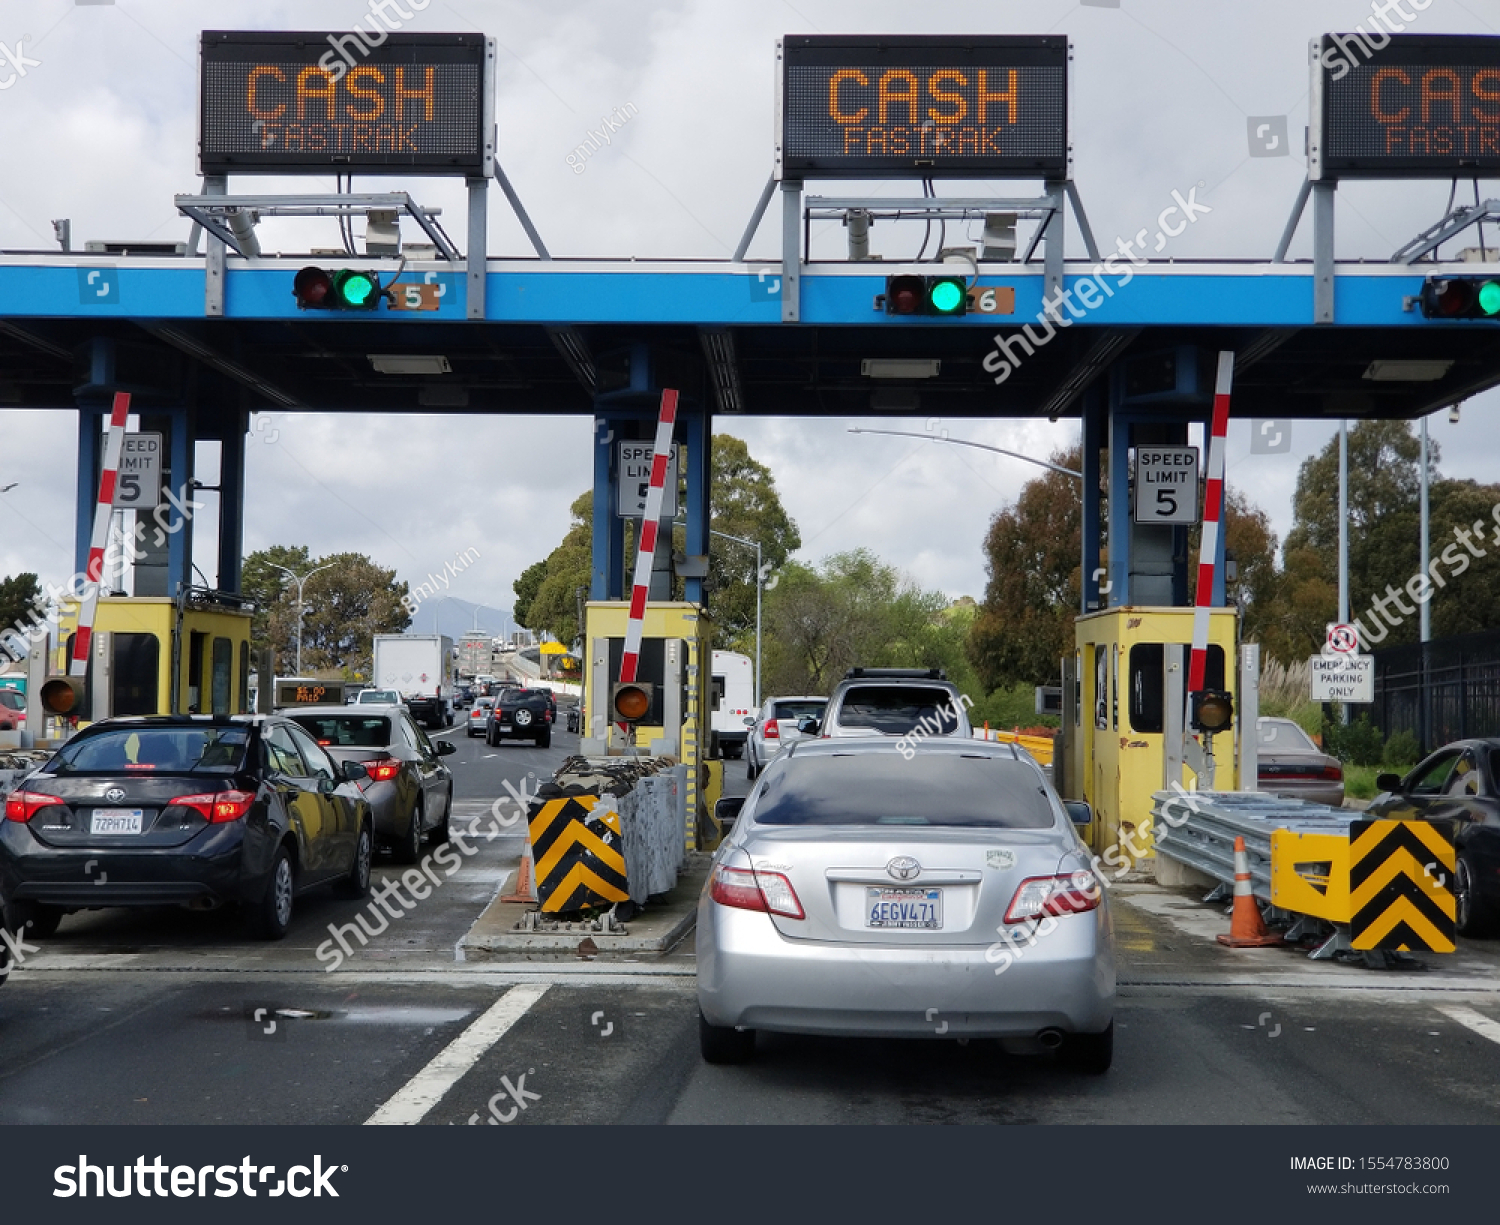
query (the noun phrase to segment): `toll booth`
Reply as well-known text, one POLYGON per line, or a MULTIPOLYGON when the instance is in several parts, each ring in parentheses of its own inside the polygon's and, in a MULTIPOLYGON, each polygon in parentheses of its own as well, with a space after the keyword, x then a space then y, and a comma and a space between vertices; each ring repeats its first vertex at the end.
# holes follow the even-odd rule
MULTIPOLYGON (((1153 794, 1166 786, 1169 730, 1187 702, 1187 668, 1195 609, 1121 606, 1080 616, 1076 622, 1076 652, 1072 665, 1071 725, 1068 729, 1069 778, 1095 811, 1085 839, 1097 853, 1119 846, 1121 860, 1154 859, 1154 843, 1149 825, 1153 794), (1169 672, 1169 645, 1182 646, 1181 666, 1169 672)), ((1211 609, 1205 685, 1237 696, 1234 668, 1238 615, 1234 607, 1211 609)), ((1238 786, 1236 741, 1240 726, 1237 718, 1229 732, 1214 736, 1215 790, 1235 790, 1238 786)), ((1183 767, 1183 786, 1194 786, 1193 770, 1183 767)))
POLYGON ((597 756, 612 751, 634 751, 643 754, 672 753, 687 766, 685 849, 697 849, 700 812, 710 811, 708 756, 709 685, 712 633, 712 621, 697 604, 684 602, 652 602, 647 604, 636 680, 651 687, 652 702, 648 715, 634 726, 631 744, 622 747, 622 733, 610 724, 612 686, 619 677, 630 607, 625 601, 593 601, 586 604, 586 650, 584 658, 584 708, 587 719, 580 751, 597 756))
MULTIPOLYGON (((179 600, 155 597, 108 597, 99 599, 94 625, 93 652, 78 709, 79 720, 86 722, 105 717, 173 713, 234 714, 250 712, 249 689, 252 673, 251 610, 234 596, 194 591, 179 600)), ((59 620, 59 642, 49 669, 54 676, 66 676, 76 622, 76 612, 59 620)))

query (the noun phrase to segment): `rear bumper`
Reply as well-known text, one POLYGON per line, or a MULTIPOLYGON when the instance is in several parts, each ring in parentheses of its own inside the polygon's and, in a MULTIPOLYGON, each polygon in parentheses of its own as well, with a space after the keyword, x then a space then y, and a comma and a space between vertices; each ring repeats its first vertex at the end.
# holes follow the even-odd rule
POLYGON ((1069 1033, 1099 1033, 1111 1023, 1117 979, 1107 904, 1089 914, 1059 919, 1057 928, 1031 945, 937 946, 855 945, 793 940, 782 937, 766 914, 723 907, 704 896, 699 905, 697 953, 698 1001, 710 1024, 785 1032, 847 1036, 946 1037, 1023 1037, 1052 1027, 1069 1033))
POLYGON ((1344 784, 1318 780, 1289 780, 1263 776, 1258 779, 1257 789, 1281 798, 1293 799, 1336 807, 1342 807, 1345 796, 1344 784))

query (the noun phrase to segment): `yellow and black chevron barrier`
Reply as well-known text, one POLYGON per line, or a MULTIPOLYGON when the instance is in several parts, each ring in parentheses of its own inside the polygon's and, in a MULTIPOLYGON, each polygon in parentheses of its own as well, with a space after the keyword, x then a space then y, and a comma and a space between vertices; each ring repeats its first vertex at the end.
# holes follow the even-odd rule
POLYGON ((595 812, 600 797, 593 795, 581 795, 532 803, 529 814, 529 835, 534 855, 537 895, 543 912, 556 913, 578 910, 586 906, 604 909, 628 897, 626 865, 623 855, 619 813, 608 810, 595 812))
POLYGON ((1455 858, 1452 822, 1351 821, 1349 836, 1350 944, 1356 950, 1454 952, 1456 947, 1454 882, 1455 858))

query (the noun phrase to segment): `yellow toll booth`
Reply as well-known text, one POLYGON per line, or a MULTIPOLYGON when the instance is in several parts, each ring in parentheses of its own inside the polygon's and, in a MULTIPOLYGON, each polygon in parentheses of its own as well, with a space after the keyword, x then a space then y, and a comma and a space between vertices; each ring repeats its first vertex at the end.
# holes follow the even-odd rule
MULTIPOLYGON (((1085 840, 1101 856, 1118 846, 1110 865, 1154 857, 1154 841, 1148 823, 1154 793, 1164 788, 1166 761, 1165 725, 1168 699, 1183 710, 1194 615, 1193 608, 1124 607, 1087 614, 1077 619, 1072 726, 1068 728, 1071 778, 1095 812, 1085 840), (1169 688, 1166 671, 1168 645, 1182 645, 1182 671, 1169 688)), ((1236 657, 1237 609, 1211 609, 1205 687, 1237 693, 1233 663, 1236 657)), ((1237 718, 1231 732, 1214 737, 1215 790, 1238 788, 1236 738, 1240 730, 1237 718)))
MULTIPOLYGON (((80 718, 175 713, 232 714, 247 713, 252 664, 250 612, 221 601, 190 597, 181 607, 171 598, 137 597, 100 598, 95 616, 93 657, 89 665, 90 700, 80 712, 80 718)), ((59 645, 52 662, 54 674, 65 675, 77 621, 75 612, 60 619, 59 645)))
MULTIPOLYGON (((651 602, 646 607, 636 680, 654 687, 650 714, 634 728, 634 749, 648 755, 654 743, 664 740, 675 742, 675 753, 687 767, 685 849, 697 849, 700 812, 711 812, 710 781, 707 765, 712 622, 698 605, 681 602, 651 602)), ((602 754, 611 740, 618 749, 622 734, 610 725, 612 687, 619 677, 630 604, 622 601, 595 601, 587 604, 583 685, 586 722, 582 728, 585 753, 602 754)))

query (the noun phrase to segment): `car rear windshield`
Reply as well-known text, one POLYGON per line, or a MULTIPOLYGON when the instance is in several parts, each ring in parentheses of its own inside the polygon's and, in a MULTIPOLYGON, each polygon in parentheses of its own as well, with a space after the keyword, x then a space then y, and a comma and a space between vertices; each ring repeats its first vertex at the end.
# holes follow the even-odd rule
POLYGON ((24 695, 13 689, 0 689, 0 705, 19 711, 23 711, 27 708, 24 695))
POLYGON ((399 694, 395 691, 385 690, 367 690, 360 693, 357 700, 361 704, 397 704, 400 700, 399 694))
POLYGON ((791 701, 776 701, 773 706, 773 717, 777 719, 799 719, 806 717, 821 718, 827 703, 825 698, 821 700, 791 701))
POLYGON ((45 772, 56 775, 104 773, 198 773, 225 774, 237 772, 242 766, 250 730, 243 727, 200 727, 182 728, 122 727, 105 729, 72 740, 57 752, 45 772))
POLYGON ((1316 745, 1300 726, 1288 720, 1267 720, 1259 724, 1257 731, 1259 746, 1264 749, 1285 751, 1290 750, 1304 751, 1317 749, 1316 745))
POLYGON ((906 825, 1025 829, 1046 828, 1055 824, 1054 810, 1034 767, 1026 763, 979 754, 919 753, 909 760, 894 752, 863 752, 795 756, 767 775, 762 795, 754 811, 755 823, 773 825, 906 825))
POLYGON ((925 722, 928 728, 936 728, 941 732, 951 732, 958 727, 952 694, 944 688, 913 686, 858 686, 847 692, 838 715, 838 724, 844 728, 863 729, 886 734, 904 736, 925 722))
POLYGON ((392 744, 392 732, 390 720, 382 716, 336 715, 296 715, 292 718, 315 737, 321 746, 337 748, 386 748, 392 744))

